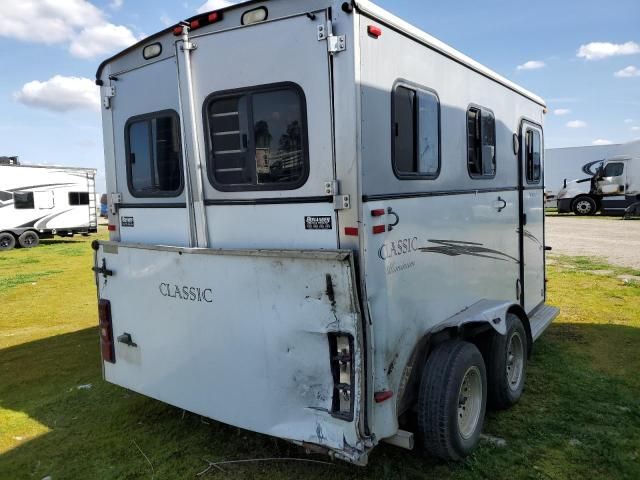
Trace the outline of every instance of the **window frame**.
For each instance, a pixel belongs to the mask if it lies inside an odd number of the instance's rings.
[[[602,176],[604,178],[616,178],[624,175],[625,173],[625,169],[626,165],[625,162],[621,161],[613,160],[615,161],[610,161],[607,165],[603,167]],[[622,165],[622,172],[618,175],[606,175],[606,170],[609,165]]]
[[[392,88],[391,95],[391,123],[390,127],[391,139],[391,162],[392,170],[396,178],[400,180],[435,180],[440,176],[442,165],[442,142],[441,127],[442,123],[440,98],[436,90],[419,84],[402,79],[395,82]],[[425,173],[420,173],[400,172],[397,167],[396,158],[396,134],[395,130],[396,120],[396,92],[398,88],[404,88],[414,90],[417,95],[419,90],[432,95],[437,99],[438,115],[438,159],[437,157],[438,164],[436,172],[431,174]],[[419,130],[419,124],[414,117],[414,154],[417,154],[417,133]]]
[[[31,191],[13,191],[14,210],[36,210],[35,203],[35,192]],[[29,206],[25,207],[21,206],[19,207],[16,201],[16,194],[25,195],[29,198]]]
[[[129,117],[124,126],[125,150],[125,160],[127,175],[127,184],[129,192],[134,198],[176,198],[181,196],[184,190],[185,181],[182,137],[181,120],[177,111],[172,109],[167,109]],[[150,194],[146,194],[137,190],[133,187],[132,174],[132,168],[130,160],[131,149],[130,146],[130,128],[132,124],[167,116],[171,117],[176,120],[179,150],[179,161],[180,183],[179,187],[176,191],[157,192]]]
[[[524,140],[523,144],[524,150],[524,176],[525,180],[528,185],[538,185],[542,182],[543,172],[543,158],[544,154],[543,143],[543,137],[541,128],[537,126],[533,125],[525,125],[524,132]],[[539,178],[536,180],[530,180],[529,175],[529,168],[527,154],[528,156],[526,141],[528,132],[537,133],[540,139],[540,148],[539,171]]]
[[[465,130],[466,134],[465,138],[466,164],[469,177],[473,180],[488,180],[495,179],[498,171],[498,150],[497,146],[498,144],[495,111],[477,104],[472,103],[467,106],[465,117]],[[493,175],[477,174],[470,173],[469,164],[469,113],[472,108],[480,112],[480,120],[482,123],[482,113],[487,112],[492,115],[494,122],[494,147],[495,167]],[[480,154],[482,160],[482,143],[481,145]],[[483,161],[481,165],[485,165]]]
[[[90,196],[89,192],[69,191],[68,194],[68,202],[69,206],[88,206],[90,203]],[[79,203],[72,203],[71,199],[72,195],[77,196],[77,199]],[[81,203],[80,201],[82,197],[82,195],[86,195],[86,203]]]
[[[302,188],[308,181],[310,174],[310,147],[308,127],[307,102],[305,92],[299,84],[292,82],[273,83],[212,92],[205,98],[202,106],[203,126],[203,131],[205,138],[207,177],[211,186],[216,190],[220,192],[272,192],[296,190]],[[301,129],[303,150],[302,161],[303,172],[299,180],[295,182],[267,184],[235,184],[231,185],[219,183],[215,177],[215,166],[211,136],[211,127],[208,112],[210,105],[213,101],[220,100],[231,97],[247,96],[248,144],[252,147],[247,149],[247,155],[252,148],[255,163],[255,126],[253,113],[252,95],[283,90],[292,90],[297,94],[300,101]]]

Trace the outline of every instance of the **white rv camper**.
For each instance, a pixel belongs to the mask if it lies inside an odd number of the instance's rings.
[[[618,146],[610,151],[610,156],[603,157],[598,161],[592,161],[585,165],[584,172],[590,175],[570,181],[565,178],[563,186],[559,191],[557,197],[558,213],[574,213],[580,216],[594,215],[599,212],[605,215],[623,215],[626,209],[640,201],[640,140]]]
[[[381,440],[412,449],[416,434],[421,450],[446,459],[461,459],[477,446],[487,404],[500,409],[514,404],[522,395],[531,346],[558,313],[545,303],[543,187],[543,100],[366,0],[253,1],[198,16],[155,35],[102,63],[96,75],[102,92],[110,241],[94,243],[104,377],[107,381],[204,416],[239,427],[288,440],[360,465]]]
[[[82,168],[26,165],[21,165],[16,162],[0,164],[0,251],[10,250],[16,246],[27,248],[36,247],[41,239],[50,238],[54,235],[69,236],[79,233],[85,234],[97,231],[97,219],[95,197],[95,170]]]

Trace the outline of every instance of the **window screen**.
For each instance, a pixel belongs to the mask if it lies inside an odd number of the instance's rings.
[[[69,205],[74,206],[85,205],[89,205],[89,192],[69,192]]]
[[[308,173],[308,163],[305,104],[303,95],[299,88],[287,85],[244,90],[230,95],[215,95],[210,97],[205,109],[209,131],[209,172],[212,183],[221,190],[275,190],[299,188],[306,180]]]
[[[467,140],[468,166],[469,174],[473,177],[491,177],[495,176],[496,170],[496,164],[495,147],[496,143],[495,134],[495,118],[492,112],[481,108],[470,107],[467,113]]]
[[[394,91],[393,102],[393,152],[394,170],[399,177],[414,177],[419,176],[434,177],[438,174],[440,162],[439,119],[440,121],[439,100],[435,94],[423,90],[410,88],[405,86],[397,86]]]
[[[35,209],[34,200],[34,196],[33,192],[14,192],[13,197],[14,195],[14,205],[15,209]]]
[[[541,176],[541,140],[540,133],[536,130],[527,129],[526,134],[525,144],[526,152],[526,177],[528,183],[539,183]]]
[[[161,112],[134,118],[129,121],[126,128],[127,146],[127,160],[130,190],[133,195],[141,197],[170,196],[178,196],[182,188],[181,148],[180,141],[178,115],[174,112]]]
[[[603,177],[614,177],[621,176],[624,171],[624,163],[617,162],[615,163],[610,163],[605,166],[603,173]]]

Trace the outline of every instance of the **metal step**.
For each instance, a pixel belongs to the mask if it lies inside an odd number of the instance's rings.
[[[545,304],[538,308],[529,319],[532,333],[533,341],[535,342],[559,314],[561,312],[558,308],[551,306]]]

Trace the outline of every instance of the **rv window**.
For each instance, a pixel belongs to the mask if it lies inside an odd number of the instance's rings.
[[[178,196],[182,186],[181,159],[181,152],[178,117],[176,113],[166,111],[133,118],[128,121],[126,129],[127,162],[130,192],[135,196],[142,197],[169,196]]]
[[[308,162],[306,128],[306,117],[304,97],[299,88],[292,86],[273,86],[242,91],[227,95],[214,95],[209,98],[205,109],[209,132],[209,167],[210,179],[217,188],[224,191],[241,190],[278,190],[299,188],[306,180],[308,173]]]
[[[69,205],[74,206],[85,205],[89,205],[89,192],[69,192]]]
[[[621,176],[624,171],[624,163],[618,162],[612,163],[607,164],[605,168],[602,177],[614,177]]]
[[[440,155],[439,122],[440,117],[438,97],[433,93],[418,89],[414,89],[404,86],[397,86],[394,92],[393,130],[393,157],[395,174],[400,178],[433,177],[437,176],[440,165]]]
[[[536,130],[527,129],[526,134],[525,142],[526,154],[526,177],[528,183],[539,183],[541,176],[541,140],[540,133]]]
[[[34,200],[34,196],[33,192],[14,192],[14,205],[15,209],[35,209]]]
[[[495,134],[495,117],[490,111],[475,107],[470,107],[467,113],[467,138],[468,166],[469,174],[473,177],[484,178],[491,178],[495,176],[496,170],[496,164],[495,147],[496,143]]]

